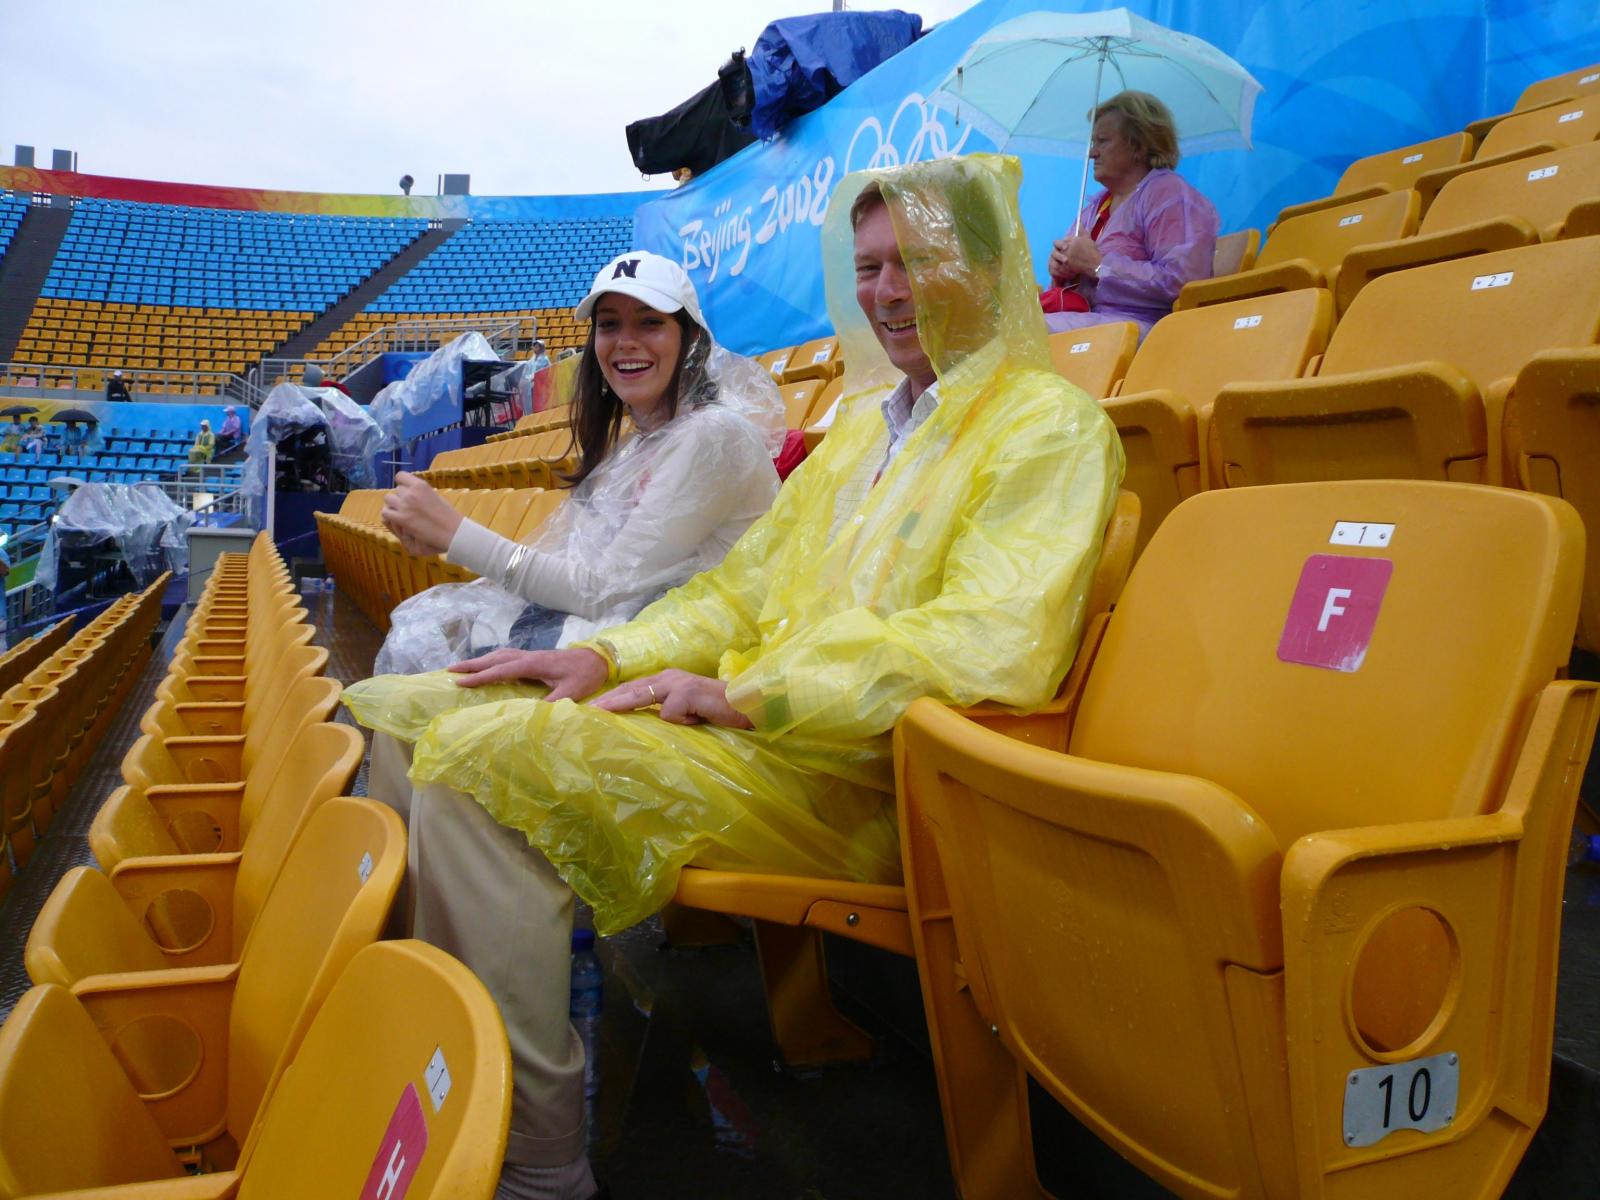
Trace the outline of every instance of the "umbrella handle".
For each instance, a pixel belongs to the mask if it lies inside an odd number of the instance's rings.
[[[1073,236],[1080,236],[1082,228],[1082,216],[1090,167],[1089,151],[1092,144],[1093,135],[1094,113],[1099,106],[1103,69],[1109,50],[1109,39],[1098,39],[1101,43],[1097,61],[1094,101],[1090,110],[1091,126],[1086,144],[1082,174],[1080,184],[1080,193],[1078,198]]]

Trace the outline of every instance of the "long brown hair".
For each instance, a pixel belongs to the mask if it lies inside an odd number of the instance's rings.
[[[576,486],[601,464],[616,445],[627,408],[605,382],[595,350],[595,323],[592,319],[577,371],[574,387],[569,428],[578,452],[578,461],[574,471],[561,475],[567,487]],[[683,332],[679,353],[666,389],[669,420],[677,415],[684,364],[701,339],[709,337],[684,309],[672,314]]]

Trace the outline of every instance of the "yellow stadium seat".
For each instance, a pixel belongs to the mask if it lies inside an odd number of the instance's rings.
[[[1048,335],[1052,366],[1056,373],[1082,389],[1092,398],[1103,399],[1110,396],[1125,376],[1139,344],[1139,326],[1131,322],[1118,322],[1090,326],[1077,330],[1062,331]]]
[[[1139,549],[1175,506],[1206,486],[1205,429],[1213,399],[1225,385],[1243,380],[1295,380],[1326,347],[1332,322],[1332,299],[1325,289],[1304,289],[1173,313],[1156,323],[1134,356],[1119,391],[1104,404],[1123,441],[1127,462],[1124,485],[1138,495],[1141,506]]]
[[[785,409],[785,424],[788,429],[800,429],[804,427],[827,381],[817,378],[800,382],[780,384],[779,392]]]
[[[1595,63],[1575,70],[1536,81],[1525,88],[1514,107],[1516,111],[1539,107],[1570,98],[1600,97],[1600,63]]]
[[[1250,269],[1254,266],[1260,247],[1260,230],[1246,229],[1217,237],[1213,257],[1213,276],[1227,275]]]
[[[814,339],[794,348],[781,373],[781,380],[787,384],[813,379],[828,381],[840,373],[843,364],[839,357],[839,339],[835,336],[829,335],[821,338]]]
[[[1335,302],[1342,313],[1369,279],[1390,271],[1560,238],[1566,234],[1566,222],[1575,205],[1600,198],[1600,142],[1593,141],[1460,174],[1444,183],[1415,236],[1352,249],[1335,288]]]
[[[1343,258],[1358,247],[1408,238],[1417,230],[1421,202],[1414,191],[1405,189],[1315,211],[1285,220],[1273,227],[1252,269],[1221,277],[1192,281],[1182,287],[1174,308],[1179,310],[1299,288],[1336,287]]]
[[[1308,212],[1369,198],[1388,192],[1412,189],[1419,177],[1430,171],[1463,163],[1471,157],[1474,142],[1466,133],[1454,133],[1443,137],[1405,146],[1356,160],[1346,170],[1330,196],[1286,207],[1277,215],[1279,223]]]
[[[1600,104],[1571,100],[1511,114],[1497,121],[1486,133],[1469,161],[1428,171],[1415,180],[1414,186],[1421,196],[1424,215],[1445,183],[1463,173],[1594,140],[1600,133]]]
[[[1277,383],[1236,384],[1221,390],[1213,409],[1208,450],[1213,485],[1237,486],[1343,478],[1443,479],[1496,484],[1515,477],[1505,466],[1503,427],[1506,398],[1516,374],[1533,355],[1546,348],[1591,345],[1600,337],[1600,240],[1585,239],[1513,249],[1379,276],[1360,292],[1340,322],[1314,377]]]
[[[89,834],[90,846],[103,869],[110,870],[125,859],[155,855],[207,854],[240,850],[265,808],[285,803],[298,805],[313,797],[327,797],[345,792],[358,770],[365,748],[360,733],[343,724],[321,723],[301,727],[281,761],[262,761],[244,782],[165,785],[142,788],[125,785],[112,792],[95,816]]]
[[[756,361],[770,372],[774,378],[781,380],[796,347],[785,347],[768,351],[758,356]]]
[[[1595,683],[1551,680],[1565,662],[1577,605],[1584,533],[1569,505],[1520,492],[1439,483],[1355,482],[1202,494],[1173,513],[1139,562],[1095,655],[1064,755],[998,737],[923,699],[897,729],[897,766],[909,905],[956,1189],[967,1200],[1044,1196],[1032,1169],[1025,1081],[1030,1076],[1092,1132],[1164,1187],[1185,1198],[1499,1197],[1543,1114],[1549,1088],[1564,847],[1596,721]]]
[[[1550,350],[1536,356],[1520,371],[1514,387],[1511,413],[1516,423],[1517,480],[1524,489],[1562,497],[1575,506],[1589,530],[1600,531],[1600,346],[1571,350]],[[1587,539],[1587,565],[1577,642],[1592,653],[1600,653],[1600,535]]]
[[[46,1031],[25,1018],[17,1030],[9,1019],[0,1038],[10,1051],[0,1063],[0,1110],[16,1114],[32,1099],[56,1124],[9,1120],[0,1132],[0,1171],[22,1181],[24,1193],[135,1181],[123,1156],[62,1154],[91,1128],[136,1162],[155,1160],[147,1122],[129,1120],[130,1134],[113,1134],[102,1106],[108,1099],[127,1120],[126,1093],[77,1096],[83,1111],[64,1111],[42,1098],[55,1084],[52,1070],[30,1080],[19,1072],[45,1050],[85,1062],[94,1056],[80,1041],[85,1033],[103,1048],[109,1044],[167,1145],[197,1146],[214,1161],[231,1164],[245,1146],[263,1102],[297,1050],[309,1024],[353,955],[379,935],[404,871],[406,839],[402,822],[392,810],[375,802],[339,796],[320,806],[293,848],[257,922],[257,931],[238,965],[98,976],[80,982],[67,994],[93,1021]]]

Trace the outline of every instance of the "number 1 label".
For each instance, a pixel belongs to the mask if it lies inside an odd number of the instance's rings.
[[[1433,1133],[1448,1126],[1454,1121],[1459,1087],[1459,1056],[1447,1053],[1414,1060],[1353,1071],[1348,1075],[1343,1114],[1343,1140],[1348,1147],[1361,1147],[1375,1144],[1399,1128]]]

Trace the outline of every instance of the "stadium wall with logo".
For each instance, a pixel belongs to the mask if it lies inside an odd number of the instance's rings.
[[[1600,60],[1600,31],[1594,0],[1419,0],[1402,4],[1342,0],[1121,0],[1129,8],[1167,26],[1205,38],[1243,63],[1265,87],[1255,109],[1254,150],[1215,153],[1185,160],[1180,171],[1218,205],[1224,231],[1265,226],[1283,205],[1327,193],[1349,161],[1362,155],[1456,131],[1475,118],[1510,108],[1527,82]],[[699,288],[708,319],[722,342],[745,353],[798,342],[828,330],[818,261],[819,230],[831,190],[848,171],[993,148],[987,138],[933,110],[927,99],[973,41],[1001,21],[1031,10],[1094,11],[1119,5],[1041,0],[983,0],[869,74],[822,108],[794,122],[772,142],[754,144],[681,189],[647,201],[635,213],[636,243],[682,261]],[[1027,155],[1021,204],[1036,263],[1070,220],[1082,161]]]

